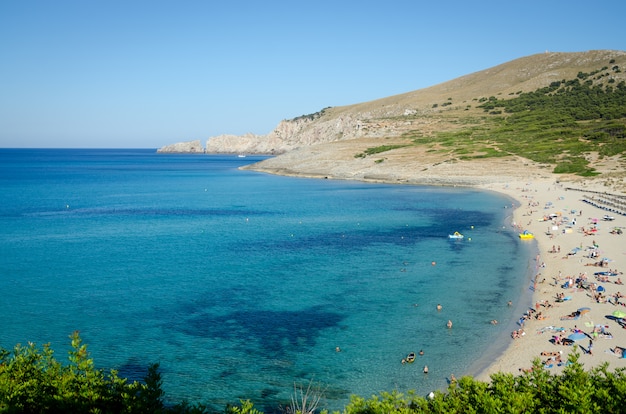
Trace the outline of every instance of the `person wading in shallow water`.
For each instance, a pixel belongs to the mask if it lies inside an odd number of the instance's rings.
[[[447,326],[449,329],[452,328],[452,322],[450,319],[447,323]]]

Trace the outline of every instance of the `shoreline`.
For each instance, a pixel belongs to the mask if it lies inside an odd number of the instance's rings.
[[[511,338],[509,332],[518,328],[517,322],[518,318],[517,315],[521,315],[533,302],[535,293],[528,288],[532,282],[536,273],[536,262],[535,258],[539,252],[539,248],[536,240],[533,240],[531,250],[527,259],[527,265],[522,277],[524,278],[517,296],[510,298],[514,303],[512,304],[513,312],[511,319],[506,321],[502,320],[498,321],[499,325],[504,324],[507,329],[503,332],[499,333],[494,339],[493,343],[484,350],[483,354],[479,356],[464,375],[468,375],[477,379],[485,372],[489,372],[490,368],[493,363],[494,357],[501,358],[505,356],[511,345]],[[505,195],[517,204],[504,219],[502,225],[507,231],[513,233],[517,239],[517,234],[511,224],[515,221],[515,212],[519,210],[522,206],[519,200],[507,194]],[[486,189],[479,189],[483,191],[495,192],[499,194],[504,193]]]
[[[321,173],[323,166],[318,165],[313,169],[293,167],[289,162],[277,166],[273,161],[247,166],[242,168],[270,174],[322,179],[332,179],[405,185],[426,185],[473,188],[500,193],[514,200],[519,206],[513,210],[507,230],[533,231],[537,257],[529,259],[529,270],[525,275],[528,279],[518,298],[512,298],[521,318],[525,312],[531,315],[523,324],[524,335],[514,340],[510,334],[497,340],[463,375],[472,375],[476,380],[489,382],[491,374],[498,372],[518,375],[531,368],[536,357],[546,362],[545,367],[553,374],[562,372],[568,355],[575,350],[580,354],[579,362],[588,370],[608,361],[610,370],[626,366],[626,358],[618,358],[611,351],[615,346],[626,347],[626,331],[610,313],[619,309],[626,311],[626,306],[595,302],[592,297],[596,292],[589,289],[561,288],[566,277],[584,277],[590,286],[602,285],[606,298],[619,292],[626,294],[626,287],[613,283],[621,276],[626,283],[626,275],[612,276],[605,283],[595,279],[594,273],[605,269],[593,266],[594,260],[585,256],[594,244],[600,246],[594,250],[610,260],[610,268],[623,272],[626,267],[626,215],[610,213],[615,219],[611,221],[600,220],[607,211],[602,209],[602,203],[595,207],[591,198],[610,193],[625,197],[619,213],[626,213],[626,195],[621,191],[605,185],[601,180],[562,176],[539,170],[528,164],[502,171],[487,163],[457,165],[456,170],[437,170],[424,175],[425,168],[408,170],[399,164],[376,174],[351,174],[348,166],[329,168],[329,174]],[[560,333],[566,338],[575,330],[581,331],[586,337],[570,346],[556,345],[551,342],[553,336]],[[580,308],[589,308],[588,312],[577,320],[560,320]],[[596,326],[611,334],[598,337],[592,334]],[[609,229],[621,226],[624,235],[611,234]],[[596,227],[597,231],[590,237],[585,235],[582,230]],[[541,353],[560,354],[562,364],[550,359],[555,357]],[[569,300],[556,303],[557,294],[565,295]],[[544,216],[559,213],[554,220],[542,221]],[[527,292],[533,277],[537,281],[532,292]],[[624,187],[624,179],[618,179],[614,186]],[[567,254],[575,248],[579,249],[575,256]],[[510,322],[513,329],[520,328],[515,321]],[[552,245],[560,247],[560,251],[552,252]],[[561,222],[563,217],[569,217],[570,223]],[[593,347],[592,355],[587,352],[590,343]],[[534,318],[541,311],[542,319]],[[621,304],[626,304],[626,299],[621,299]]]
[[[535,358],[546,361],[545,368],[554,373],[560,373],[564,367],[543,353],[562,352],[562,362],[575,350],[580,354],[579,360],[587,370],[608,361],[610,370],[620,367],[626,367],[626,360],[614,356],[610,350],[616,346],[626,346],[626,330],[611,315],[613,311],[624,307],[594,300],[593,296],[596,292],[591,288],[562,288],[565,277],[585,277],[590,286],[602,286],[607,298],[618,292],[626,293],[625,289],[616,284],[621,275],[609,276],[606,282],[597,280],[593,273],[606,269],[594,265],[596,259],[586,257],[586,252],[598,251],[600,255],[610,260],[608,268],[622,272],[626,248],[623,239],[624,235],[611,234],[611,229],[619,227],[626,228],[626,216],[609,213],[615,219],[610,221],[601,219],[608,212],[583,201],[585,194],[604,194],[610,190],[597,181],[585,181],[580,185],[566,185],[555,180],[533,180],[503,187],[495,184],[480,187],[503,193],[516,199],[522,204],[513,212],[514,224],[521,230],[526,229],[534,233],[539,253],[535,260],[538,266],[535,278],[536,282],[529,308],[535,308],[534,316],[540,311],[546,319],[529,318],[524,324],[525,335],[518,339],[510,339],[510,343],[502,353],[495,356],[489,365],[474,376],[479,381],[490,381],[490,375],[497,372],[517,374],[531,368]],[[570,346],[556,345],[551,342],[552,336],[560,333],[567,338],[575,330],[581,330],[586,337]],[[576,319],[560,319],[580,308],[590,308],[588,312]],[[612,336],[597,340],[593,333],[595,326],[601,326]],[[558,213],[556,220],[541,221],[545,215]],[[557,303],[556,297],[559,293],[571,299]],[[598,230],[589,235],[584,235],[583,228]],[[570,223],[557,223],[568,215]],[[588,348],[591,343],[593,351],[589,355]],[[575,190],[571,187],[586,187]]]

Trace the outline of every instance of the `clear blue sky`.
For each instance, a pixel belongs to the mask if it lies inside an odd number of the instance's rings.
[[[268,133],[282,120],[317,111],[325,107],[358,103],[424,88],[521,57],[549,51],[572,52],[599,49],[626,50],[626,1],[607,0],[594,4],[584,1],[437,1],[401,0],[375,1],[215,1],[52,0],[39,1],[0,1],[0,147],[45,147],[156,148],[174,142],[206,138],[220,134]]]

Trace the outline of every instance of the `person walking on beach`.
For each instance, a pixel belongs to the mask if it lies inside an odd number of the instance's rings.
[[[591,340],[589,340],[588,350],[587,351],[589,355],[593,355],[592,352],[593,341]]]

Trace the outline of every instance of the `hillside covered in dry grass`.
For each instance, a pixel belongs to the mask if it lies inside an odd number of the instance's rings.
[[[279,174],[420,184],[474,185],[488,182],[504,182],[511,178],[556,175],[561,179],[574,180],[581,176],[601,178],[616,187],[623,186],[626,168],[626,114],[619,108],[626,109],[626,51],[589,51],[577,53],[544,53],[522,58],[424,89],[373,101],[348,106],[326,108],[317,113],[282,122],[270,135],[257,138],[286,144],[274,150],[280,155],[246,168]]]

